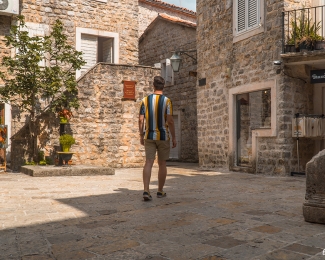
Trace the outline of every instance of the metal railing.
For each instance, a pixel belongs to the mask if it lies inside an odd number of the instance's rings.
[[[303,50],[307,50],[309,51],[325,49],[325,40],[324,42],[325,28],[324,18],[325,16],[325,5],[310,8],[306,8],[282,12],[282,23],[283,27],[282,36],[282,43],[283,53],[294,52],[298,52]]]

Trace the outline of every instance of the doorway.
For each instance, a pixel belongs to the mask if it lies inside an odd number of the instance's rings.
[[[258,129],[271,128],[271,88],[263,90],[240,94],[236,95],[236,147],[237,145],[236,154],[236,162],[237,166],[246,167],[252,167],[253,160],[252,141],[252,131]]]

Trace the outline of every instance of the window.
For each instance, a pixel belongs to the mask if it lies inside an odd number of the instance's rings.
[[[264,32],[264,1],[256,0],[235,0],[234,3],[234,42],[239,41],[259,33]]]
[[[166,59],[161,62],[161,75],[165,80],[165,86],[169,86],[174,85],[174,72],[173,72],[171,64],[170,59]]]
[[[86,62],[86,63],[81,69],[81,74],[85,73],[86,71],[98,63],[98,62],[102,62],[113,63],[113,39],[111,38],[107,38],[90,35],[85,34],[81,34],[81,50],[83,53],[83,57]]]
[[[119,34],[115,33],[84,28],[77,28],[76,37],[76,49],[83,52],[83,57],[86,62],[86,64],[82,67],[80,71],[77,71],[77,77],[78,77],[85,73],[89,69],[95,65],[99,62],[115,63],[119,63]]]

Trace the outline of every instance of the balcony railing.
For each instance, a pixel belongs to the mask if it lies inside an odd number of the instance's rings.
[[[283,12],[282,22],[283,26],[283,32],[282,43],[283,53],[304,51],[305,50],[309,51],[320,50],[325,49],[325,43],[324,39],[325,33],[325,25],[324,21],[325,15],[325,6],[317,6],[319,7],[306,8]]]

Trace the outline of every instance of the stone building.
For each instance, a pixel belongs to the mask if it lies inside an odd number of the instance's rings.
[[[179,72],[173,72],[169,59],[172,55],[172,51],[189,50],[196,50],[196,23],[185,20],[164,14],[159,14],[155,20],[149,25],[140,38],[139,43],[139,63],[150,66],[157,64],[161,67],[162,75],[166,81],[166,86],[163,93],[172,99],[174,111],[174,117],[178,146],[171,151],[171,158],[177,159],[183,161],[194,162],[198,161],[197,142],[196,90],[196,75],[190,75],[190,72],[196,72],[196,68],[195,55],[194,59],[182,54],[182,64]]]
[[[150,24],[156,19],[159,14],[165,14],[172,17],[181,19],[189,22],[196,23],[196,13],[190,10],[167,3],[160,0],[138,0],[139,4],[139,38]]]
[[[307,1],[279,0],[273,1],[197,0],[197,17],[198,83],[197,89],[198,135],[199,162],[201,167],[214,167],[258,173],[285,175],[295,172],[303,172],[307,162],[324,147],[324,142],[320,138],[293,138],[293,118],[297,115],[324,114],[325,92],[322,84],[312,84],[310,80],[310,71],[324,69],[324,50],[300,50],[300,52],[285,52],[284,45],[294,30],[291,26],[295,18],[307,17],[321,26],[319,34],[324,36],[324,22],[319,9],[307,9],[297,14],[295,10],[323,5],[324,1]],[[286,11],[290,11],[291,17],[287,17]]]
[[[155,0],[122,0],[118,1],[100,0],[85,1],[73,0],[57,2],[52,0],[40,1],[26,0],[22,1],[14,0],[0,4],[0,61],[2,56],[10,54],[10,50],[4,46],[3,40],[5,35],[9,34],[11,24],[15,23],[15,17],[18,13],[24,15],[29,35],[34,36],[45,36],[56,19],[60,19],[63,23],[69,42],[78,50],[83,51],[83,56],[87,63],[81,70],[76,72],[82,109],[74,112],[69,129],[76,139],[77,144],[72,147],[73,151],[78,153],[74,157],[77,163],[99,164],[116,167],[126,167],[143,166],[140,162],[143,157],[142,149],[134,133],[137,126],[135,115],[138,111],[138,103],[143,96],[151,91],[150,86],[152,77],[160,74],[161,70],[144,66],[139,66],[139,36],[158,14],[163,11],[178,16],[183,16],[193,20],[195,16],[194,12]],[[26,158],[26,152],[29,148],[23,146],[27,138],[27,134],[23,119],[19,119],[17,111],[6,104],[6,113],[5,122],[9,127],[12,143],[8,151],[14,150],[15,154],[11,154],[12,169],[17,170]],[[50,127],[40,140],[41,145],[40,149],[45,149],[45,154],[54,155],[58,147],[59,124],[56,118],[48,117],[46,121],[50,122]],[[136,80],[135,101],[123,100],[123,85],[122,80]],[[88,127],[90,111],[95,111],[95,123]],[[95,139],[85,141],[83,135],[86,132]],[[107,94],[107,99],[98,95],[97,91]],[[96,135],[92,135],[90,129],[96,129]],[[15,2],[16,7],[12,10],[11,2]],[[121,140],[111,140],[123,136]],[[90,95],[87,99],[83,97]]]

